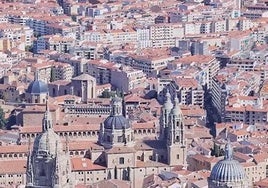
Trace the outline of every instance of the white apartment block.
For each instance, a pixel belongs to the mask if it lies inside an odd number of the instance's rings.
[[[249,33],[246,35],[241,35],[241,33],[237,33],[237,35],[231,36],[230,39],[230,49],[233,50],[240,50],[245,51],[250,49],[253,44],[253,36],[249,35],[251,34]]]
[[[150,39],[150,29],[146,28],[138,28],[136,29],[137,31],[137,38],[138,48],[142,49],[143,48],[152,47],[152,41]]]
[[[262,103],[264,103],[258,101],[262,99],[256,99],[253,104],[245,106],[239,105],[238,106],[226,107],[226,115],[225,120],[228,122],[240,122],[252,125],[259,123],[267,123],[267,117],[268,109],[261,104]]]
[[[99,59],[103,58],[103,51],[102,46],[96,43],[89,42],[85,42],[79,45],[76,45],[70,49],[70,54],[81,57],[87,59],[93,60],[95,59]]]
[[[176,95],[177,96],[181,104],[186,105],[195,105],[200,107],[203,108],[204,104],[204,91],[202,88],[195,79],[191,78],[178,78],[178,80],[171,81],[170,83],[167,87],[173,99]]]
[[[50,76],[53,76],[53,81],[60,80],[65,80],[70,81],[72,78],[74,73],[73,68],[72,66],[66,63],[62,63],[56,62],[53,64],[52,71],[53,74]]]
[[[257,65],[256,61],[254,59],[248,58],[249,59],[235,58],[236,57],[232,58],[230,62],[227,65],[227,67],[234,67],[241,71],[253,71],[255,66]]]
[[[70,49],[75,45],[75,40],[73,38],[63,37],[59,35],[55,35],[53,36],[48,38],[47,42],[46,40],[46,45],[49,50],[52,50],[56,51],[60,53],[69,53]]]
[[[27,20],[27,25],[34,30],[34,34],[37,36],[41,36],[45,35],[49,33],[47,30],[48,30],[47,27],[47,22],[46,20],[42,20],[38,18],[37,19],[35,18],[29,18],[31,19]]]
[[[225,107],[227,99],[227,93],[226,86],[224,82],[226,81],[220,77],[215,76],[212,81],[212,86],[211,90],[212,102],[213,106],[217,109],[217,111],[221,118],[221,121],[225,121]]]
[[[82,40],[94,42],[99,42],[104,41],[104,32],[92,31],[87,31],[83,33],[81,37],[82,39]]]
[[[184,33],[185,35],[189,35],[200,34],[201,32],[201,23],[199,22],[191,22],[189,23],[184,23]]]
[[[200,29],[200,33],[204,34],[207,33],[211,33],[212,31],[212,22],[208,21],[203,21],[205,22],[201,22]]]
[[[266,42],[266,38],[268,33],[266,29],[267,28],[256,28],[258,29],[254,29],[252,33],[252,35],[254,42],[256,42],[258,44],[265,44]]]
[[[242,19],[239,19],[238,25],[238,29],[241,31],[243,31],[251,29],[253,26],[254,28],[254,24],[251,19],[244,18],[240,18]]]
[[[179,25],[169,24],[163,23],[165,24],[155,24],[150,26],[150,38],[152,42],[152,46],[156,48],[163,47],[170,47],[175,46],[175,38],[178,38],[183,36],[183,30],[181,26]]]
[[[28,17],[28,16],[24,14],[20,15],[14,14],[15,15],[10,14],[6,17],[8,18],[8,22],[14,23],[22,25],[28,25],[29,27],[28,23],[30,23],[30,17]]]
[[[203,68],[204,73],[203,71],[201,78],[205,81],[205,84],[206,82],[208,88],[211,88],[212,86],[212,81],[213,77],[217,75],[217,74],[220,69],[220,63],[216,58],[212,58],[208,63],[206,67]]]
[[[8,19],[6,15],[5,14],[1,14],[3,15],[0,15],[0,24],[3,23],[7,23],[8,21]]]
[[[129,43],[134,43],[134,45],[137,41],[137,35],[136,31],[131,28],[127,28],[129,29],[112,30],[107,30],[105,31],[105,35],[106,41],[104,41],[104,42],[115,45],[119,45]]]
[[[218,21],[213,21],[212,24],[212,31],[213,33],[217,32],[215,33],[222,32],[226,32],[227,30],[227,25],[226,20],[216,20]]]
[[[94,60],[90,61],[85,64],[84,65],[83,70],[85,71],[83,72],[92,76],[96,79],[96,83],[99,84],[104,84],[111,83],[111,72],[112,68],[116,65],[114,63],[108,62],[105,60]]]
[[[136,69],[141,70],[148,75],[155,76],[157,75],[160,70],[165,68],[167,66],[168,62],[172,61],[176,58],[175,57],[169,56],[161,56],[149,57],[147,58],[143,56],[133,56],[130,58],[134,59],[131,61],[131,66]],[[155,55],[157,55],[156,53]]]
[[[126,93],[127,93],[131,90],[140,87],[144,88],[146,83],[146,74],[141,70],[136,70],[130,67],[123,66],[118,69],[112,70],[111,73],[111,82],[112,86],[117,87],[115,88],[121,89]]]
[[[6,38],[10,40],[12,42],[17,42],[24,43],[26,47],[27,46],[31,46],[32,42],[33,32],[34,31],[27,26],[23,26],[16,24],[2,23],[4,24],[0,24],[0,38]]]

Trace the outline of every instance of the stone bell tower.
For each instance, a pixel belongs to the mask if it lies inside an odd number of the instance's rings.
[[[185,132],[184,128],[183,115],[179,105],[179,102],[177,96],[175,99],[175,104],[169,116],[169,119],[167,131],[167,140],[168,160],[168,164],[171,165],[186,165],[186,157],[187,151],[185,139]]]

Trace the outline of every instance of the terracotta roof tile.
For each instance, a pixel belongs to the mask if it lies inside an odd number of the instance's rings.
[[[25,174],[26,172],[26,166],[27,160],[12,160],[10,161],[0,161],[0,174],[20,174],[18,173]]]

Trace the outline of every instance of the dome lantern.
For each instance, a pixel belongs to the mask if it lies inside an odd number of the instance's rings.
[[[247,186],[246,175],[243,166],[236,160],[233,159],[233,150],[231,146],[230,142],[229,140],[225,147],[225,155],[223,160],[221,160],[217,163],[216,163],[212,169],[209,179],[209,188],[226,188],[230,187],[245,188],[249,186]]]

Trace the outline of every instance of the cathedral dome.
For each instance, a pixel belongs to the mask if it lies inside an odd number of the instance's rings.
[[[38,80],[34,80],[36,81],[31,82],[27,89],[27,93],[35,94],[48,93],[48,87],[46,83],[42,81]]]
[[[52,130],[54,129],[49,129],[45,132],[44,132],[37,136],[34,142],[33,151],[39,154],[43,154],[47,153],[47,154],[55,156],[57,153],[57,151],[62,151],[62,147],[61,142],[59,136]]]
[[[103,123],[105,129],[118,129],[116,130],[122,129],[126,129],[130,128],[130,124],[128,120],[123,116],[122,111],[123,111],[122,104],[122,100],[120,97],[116,96],[112,99],[112,111],[110,116],[106,118],[106,119]]]
[[[105,121],[104,122],[104,128],[107,129],[113,129],[114,126],[114,129],[125,129],[123,128],[127,129],[130,128],[130,125],[128,120],[122,115],[119,115],[115,116],[111,116],[107,117]]]
[[[221,160],[214,166],[211,172],[210,179],[219,182],[239,182],[244,180],[245,178],[245,174],[244,170],[242,166],[238,161],[234,160]]]
[[[210,180],[216,184],[229,183],[237,183],[245,181],[246,177],[245,172],[241,164],[237,161],[232,158],[232,149],[229,143],[227,143],[225,149],[225,155],[224,159],[218,162],[213,168],[211,172],[210,179]]]

